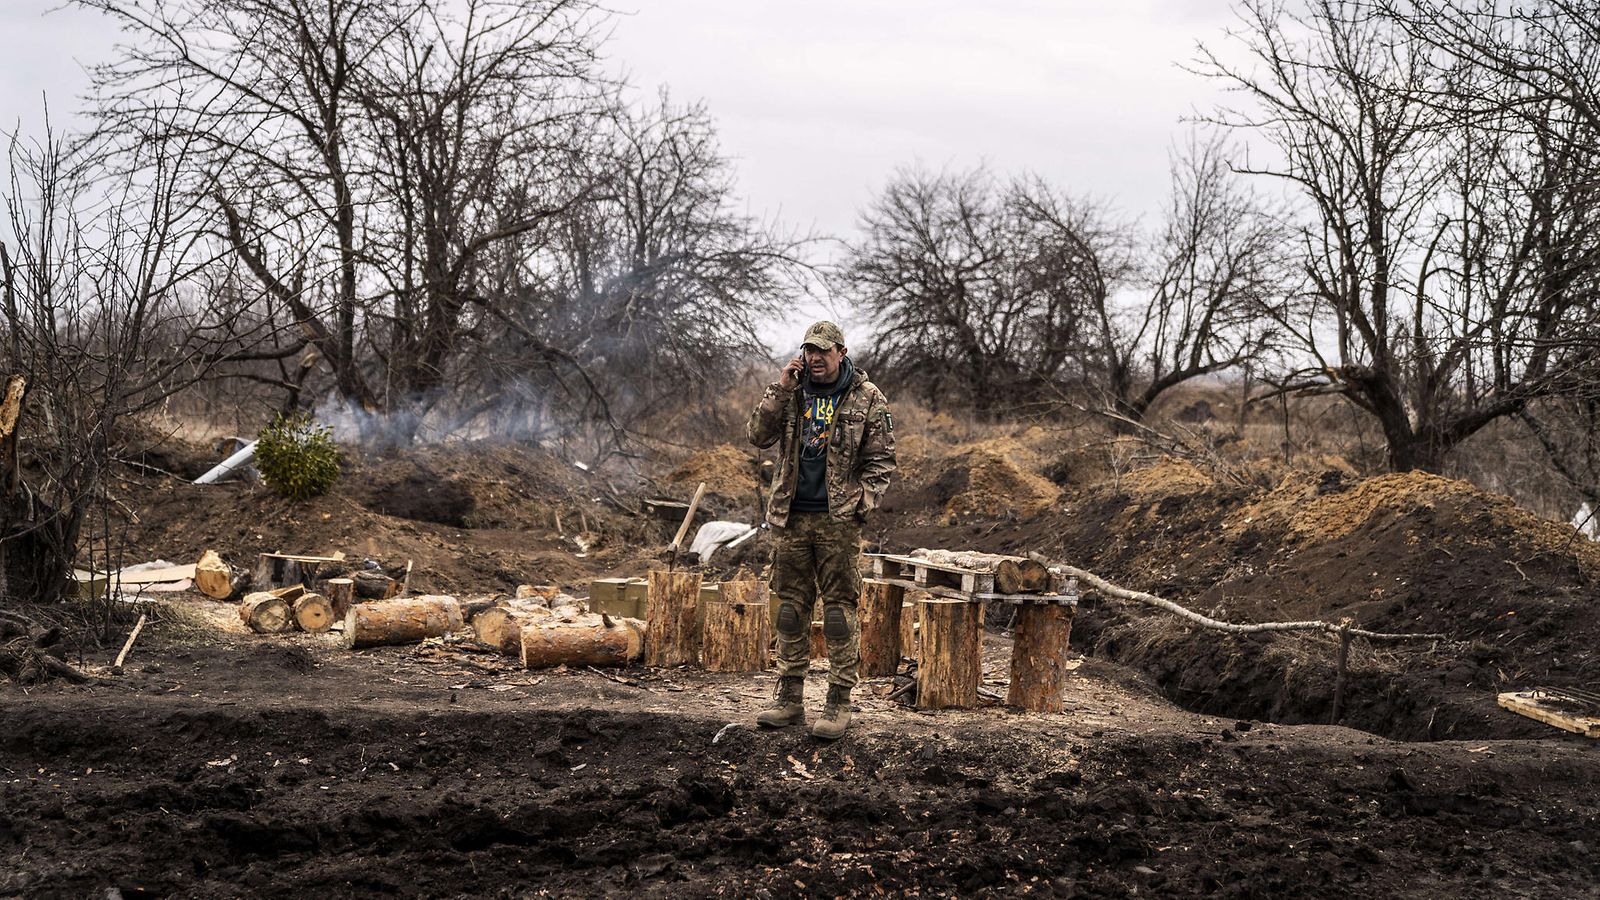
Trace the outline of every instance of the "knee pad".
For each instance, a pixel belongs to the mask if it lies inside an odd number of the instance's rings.
[[[848,638],[850,631],[848,621],[842,606],[835,604],[827,604],[824,609],[823,624],[824,636],[829,639],[839,639]]]
[[[804,629],[799,615],[795,607],[788,603],[782,603],[779,609],[777,623],[777,629],[780,634],[789,637],[794,637],[803,633]]]

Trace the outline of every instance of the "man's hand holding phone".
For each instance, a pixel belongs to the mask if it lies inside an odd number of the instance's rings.
[[[801,381],[801,375],[806,366],[803,355],[792,359],[780,372],[779,387],[787,391],[793,391],[799,388]]]

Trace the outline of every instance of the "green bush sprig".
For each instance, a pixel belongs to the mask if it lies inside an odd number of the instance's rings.
[[[300,500],[324,494],[329,490],[340,474],[341,453],[331,437],[331,428],[318,425],[308,412],[277,416],[259,435],[255,463],[268,487],[286,498]]]

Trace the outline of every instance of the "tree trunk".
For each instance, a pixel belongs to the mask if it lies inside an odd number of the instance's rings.
[[[455,598],[446,596],[424,596],[352,605],[346,614],[344,628],[345,647],[353,649],[365,647],[419,642],[425,638],[442,636],[464,627],[459,604]]]
[[[860,604],[860,656],[861,674],[865,677],[877,677],[894,675],[898,669],[901,657],[901,619],[905,590],[903,586],[869,582],[864,588]]]
[[[587,615],[575,622],[543,622],[530,624],[521,629],[521,661],[526,668],[547,668],[560,665],[575,666],[622,666],[639,659],[643,650],[645,635],[645,622],[628,618],[610,619],[609,627],[600,616]]]
[[[239,609],[241,620],[254,632],[267,634],[278,634],[291,630],[294,622],[293,613],[289,602],[268,592],[258,592],[247,595],[241,602]]]
[[[1020,609],[1016,625],[1007,702],[1031,711],[1059,713],[1063,710],[1067,673],[1066,663],[1073,615],[1073,608],[1054,604],[1040,605],[1028,604]]]
[[[543,607],[518,608],[495,606],[484,610],[472,618],[471,625],[478,641],[497,650],[505,656],[519,657],[523,646],[522,631],[527,625],[539,624],[551,617],[551,611]]]
[[[696,627],[698,600],[701,584],[701,574],[692,572],[670,572],[657,570],[649,572],[647,589],[648,621],[646,636],[646,664],[653,666],[693,665],[698,661],[700,640]]]
[[[714,672],[757,672],[766,670],[771,634],[768,606],[764,598],[758,602],[714,603],[707,606],[702,652],[705,669]]]
[[[296,600],[293,606],[294,620],[300,629],[309,633],[323,633],[330,629],[334,620],[332,605],[325,596],[314,593],[305,593]]]
[[[920,603],[921,634],[917,692],[917,707],[923,709],[937,709],[949,707],[971,708],[977,705],[981,666],[981,636],[982,604],[930,596]]]

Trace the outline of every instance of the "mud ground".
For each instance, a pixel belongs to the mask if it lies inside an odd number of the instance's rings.
[[[921,714],[885,700],[889,680],[867,681],[857,693],[858,722],[841,742],[821,745],[798,730],[759,733],[745,724],[770,689],[771,678],[656,670],[526,672],[488,656],[414,647],[345,653],[305,638],[232,637],[193,643],[193,632],[158,629],[121,676],[98,685],[0,688],[0,897],[129,897],[344,896],[926,896],[1587,896],[1600,881],[1600,773],[1592,741],[1551,735],[1537,740],[1397,742],[1342,727],[1273,725],[1183,712],[1124,668],[1085,659],[1073,674],[1065,714],[1035,716],[1000,707]],[[985,680],[1004,680],[1005,640],[990,636]],[[814,706],[824,683],[815,673],[807,689]]]

